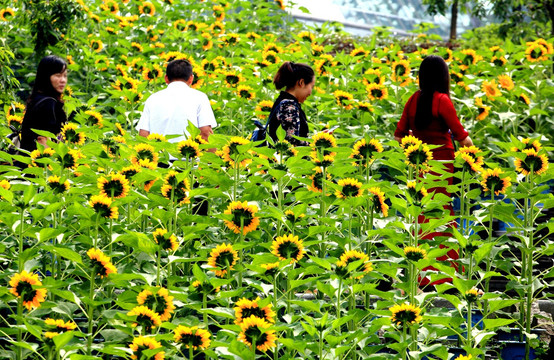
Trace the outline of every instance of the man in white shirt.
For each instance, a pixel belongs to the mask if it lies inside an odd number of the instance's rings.
[[[178,142],[185,139],[190,135],[186,129],[190,120],[200,131],[202,138],[207,141],[209,136],[213,133],[212,128],[218,126],[207,95],[202,92],[190,87],[193,81],[192,65],[186,60],[178,59],[170,62],[167,66],[165,80],[168,86],[164,89],[153,94],[147,99],[140,119],[136,127],[140,136],[146,137],[153,132],[162,135],[183,135],[169,140],[171,142]]]

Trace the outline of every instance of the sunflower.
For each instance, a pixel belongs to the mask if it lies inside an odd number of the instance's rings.
[[[220,286],[215,287],[209,282],[202,282],[198,280],[196,280],[191,284],[194,289],[199,292],[209,294],[213,294],[217,293],[221,290]]]
[[[263,319],[269,323],[275,323],[275,319],[276,314],[272,309],[272,305],[270,304],[262,308],[259,307],[258,303],[260,300],[259,296],[254,300],[250,300],[246,298],[243,298],[237,301],[234,308],[236,320],[235,319],[235,324],[240,325],[243,320],[252,316]]]
[[[223,6],[219,5],[214,5],[212,8],[214,18],[218,21],[223,21],[225,17],[225,9]]]
[[[256,96],[255,92],[253,91],[252,87],[244,85],[239,85],[237,88],[236,92],[239,97],[244,99],[251,100],[255,98]]]
[[[460,52],[465,55],[463,59],[462,60],[462,65],[467,66],[476,64],[478,61],[482,59],[482,57],[477,54],[475,50],[471,49],[464,49]]]
[[[267,330],[271,325],[266,321],[254,316],[250,316],[242,321],[240,326],[242,330],[237,339],[248,346],[252,346],[252,343],[255,342],[257,350],[265,352],[271,348],[276,346],[275,342],[276,338],[275,332],[271,330]]]
[[[409,304],[404,304],[400,305],[395,305],[388,309],[392,312],[391,318],[391,322],[399,326],[412,325],[422,321],[422,317],[420,316],[421,310],[419,307]]]
[[[351,51],[349,55],[352,57],[360,56],[365,57],[369,55],[369,51],[365,49],[362,47],[356,47]]]
[[[49,176],[47,180],[48,186],[54,193],[55,194],[60,194],[65,192],[69,190],[70,186],[69,180],[65,180],[62,184],[60,177],[56,176],[52,175],[54,176]],[[0,186],[2,186],[1,184],[0,182]],[[1,180],[4,181],[6,180]]]
[[[415,180],[409,180],[407,183],[407,187],[409,195],[410,195],[415,202],[416,203],[420,203],[424,197],[428,195],[428,193],[426,189],[421,185],[418,187]]]
[[[279,262],[275,262],[273,263],[265,263],[260,265],[260,267],[264,269],[264,274],[270,276],[274,276],[279,270],[280,263]]]
[[[244,77],[239,73],[233,70],[229,70],[231,71],[222,71],[223,79],[227,87],[237,87],[240,83],[244,82]]]
[[[155,13],[155,7],[153,3],[149,2],[142,2],[141,6],[140,4],[139,6],[139,10],[140,14],[151,16],[153,16]]]
[[[481,98],[479,97],[477,98],[475,98],[475,104],[477,107],[479,115],[475,118],[480,121],[483,120],[489,115],[491,107],[483,105],[483,102]]]
[[[374,110],[373,106],[369,103],[361,101],[356,104],[356,105],[358,109],[359,110],[364,113],[374,112]]]
[[[503,74],[498,76],[499,85],[504,89],[509,91],[513,90],[515,86],[513,82],[513,81],[509,75],[508,75]]]
[[[408,147],[403,151],[406,157],[406,164],[410,166],[415,167],[421,166],[423,168],[427,167],[428,163],[433,159],[433,155],[426,144],[420,143],[422,144],[412,145]]]
[[[91,261],[91,268],[99,275],[103,278],[111,274],[116,274],[117,270],[111,262],[110,258],[104,254],[101,250],[92,248],[87,251],[87,255]]]
[[[260,36],[260,35],[254,32],[249,32],[246,34],[246,38],[250,39],[250,40],[254,41],[262,36]]]
[[[371,195],[372,207],[382,213],[384,217],[388,217],[388,211],[389,207],[385,202],[385,193],[382,191],[377,187],[373,187],[369,189],[368,190],[368,191]]]
[[[202,33],[201,36],[201,43],[203,50],[208,50],[212,48],[213,46],[213,37],[208,33]]]
[[[319,150],[324,150],[330,148],[335,148],[337,145],[335,137],[331,134],[323,132],[319,132],[312,136],[312,140],[311,147],[316,149]]]
[[[315,172],[309,177],[312,181],[311,185],[309,187],[308,185],[308,190],[314,192],[322,192],[323,179],[323,175],[322,168],[320,167],[316,167],[312,169]],[[327,180],[328,180],[332,179],[329,173],[327,173]]]
[[[334,57],[331,55],[327,54],[323,54],[319,56],[319,59],[314,60],[315,65],[317,73],[320,75],[326,75],[328,74],[328,70],[332,68],[337,65],[337,61],[334,61]]]
[[[545,61],[548,59],[548,49],[544,46],[538,43],[534,42],[528,42],[527,44],[527,48],[525,52],[527,60],[532,63],[536,62]]]
[[[473,303],[477,301],[484,293],[482,290],[476,288],[472,288],[472,289],[467,290],[464,295],[465,295],[465,298],[468,303]]]
[[[368,94],[368,98],[372,100],[383,100],[388,98],[388,92],[387,88],[383,85],[373,83],[366,86],[366,90]]]
[[[368,166],[372,164],[375,158],[375,153],[379,153],[383,152],[383,147],[379,140],[375,139],[371,139],[367,142],[366,139],[361,139],[354,144],[353,149],[349,157],[356,160],[353,164],[356,166],[360,165],[363,166]]]
[[[216,21],[209,26],[209,30],[215,35],[221,35],[225,33],[225,25],[223,22],[219,21]]]
[[[255,216],[256,212],[258,211],[258,207],[254,204],[249,205],[246,201],[242,202],[238,201],[233,201],[227,208],[224,212],[225,215],[231,215],[232,219],[224,221],[227,227],[232,230],[237,234],[241,232],[241,226],[242,228],[242,234],[245,235],[252,231],[256,230],[256,229],[259,224],[259,218]]]
[[[333,164],[335,159],[334,154],[336,154],[337,153],[333,153],[320,157],[316,151],[314,151],[310,153],[310,155],[311,159],[315,166],[319,167],[326,168],[332,165]]]
[[[401,146],[403,150],[405,150],[410,147],[413,146],[417,146],[423,144],[422,141],[415,137],[411,135],[409,135],[404,137],[403,137],[400,143]]]
[[[541,144],[538,140],[534,140],[532,143],[530,138],[524,138],[520,140],[523,147],[521,150],[518,146],[511,147],[511,151],[516,152],[526,149],[533,149],[537,152],[541,151],[542,146]]]
[[[351,262],[363,261],[357,266],[358,267],[350,272],[359,272],[363,273],[355,278],[360,279],[366,274],[373,270],[373,266],[369,259],[368,255],[360,251],[356,250],[349,250],[344,252],[336,263],[336,270],[338,275],[344,277],[348,275],[349,271],[348,267]]]
[[[5,179],[1,179],[3,180],[0,180],[0,187],[6,190],[9,190],[11,187],[11,185],[9,181]]]
[[[8,21],[13,17],[15,16],[15,11],[12,9],[10,8],[0,9],[0,20],[4,21]]]
[[[280,236],[275,239],[272,243],[272,253],[277,256],[281,260],[285,260],[290,259],[291,263],[294,262],[300,261],[304,254],[304,246],[302,240],[299,240],[298,236],[290,234],[288,235]]]
[[[501,178],[500,176],[503,172],[498,168],[493,169],[487,169],[482,172],[482,179],[481,184],[483,188],[483,191],[487,192],[493,190],[495,195],[499,195],[500,193],[504,193],[511,185],[511,181],[510,177]]]
[[[495,80],[494,79],[490,81],[483,81],[482,86],[482,91],[486,94],[489,99],[494,100],[495,97],[501,96],[501,93]]]
[[[33,288],[42,285],[37,274],[28,273],[27,271],[23,270],[23,271],[12,276],[9,282],[9,286],[11,286],[10,293],[19,298],[21,298],[23,306],[27,308],[29,312],[34,308],[38,308],[42,302],[44,302],[46,298],[47,290],[43,288]]]
[[[478,155],[476,154],[482,153],[480,149],[474,146],[467,147],[463,147],[458,150],[455,154],[455,158],[463,160],[462,170],[473,174],[482,171],[482,167],[484,163],[483,156]]]
[[[177,251],[179,244],[177,238],[174,234],[169,234],[166,229],[158,228],[153,233],[153,237],[156,243],[160,245],[163,250],[170,251]]]
[[[467,355],[460,355],[454,360],[471,360],[473,359],[471,354]]]
[[[219,245],[210,252],[210,256],[208,260],[208,265],[212,268],[209,270],[214,271],[216,276],[220,277],[224,277],[227,272],[233,269],[238,260],[238,253],[232,248],[231,244],[226,244],[224,243]]]
[[[132,178],[132,177],[140,172],[141,172],[141,167],[137,165],[132,165],[122,168],[122,170],[120,172],[121,175],[125,176],[128,180]]]
[[[518,100],[526,104],[526,105],[530,105],[530,100],[529,96],[528,96],[524,93],[520,93],[519,97],[518,95]]]
[[[453,54],[452,50],[446,47],[440,49],[443,51],[443,52],[439,54],[445,61],[446,62],[451,62],[453,59]]]
[[[73,330],[77,328],[77,326],[74,322],[70,321],[66,322],[61,319],[56,319],[48,318],[46,319],[45,320],[45,325],[53,327],[55,327],[57,331],[69,331]]]
[[[139,293],[137,297],[137,302],[139,305],[143,305],[154,311],[155,313],[160,314],[160,321],[166,321],[170,320],[171,316],[175,309],[173,302],[174,297],[169,295],[168,290],[164,288],[160,288],[154,293],[149,290],[144,290]]]
[[[407,259],[411,261],[416,262],[420,260],[428,258],[427,257],[427,252],[423,249],[419,247],[406,246],[405,248],[404,246],[404,254]]]
[[[97,185],[100,191],[100,194],[106,197],[115,198],[122,198],[128,195],[130,189],[129,182],[125,176],[119,173],[117,174],[110,174],[109,179],[103,176],[98,179]]]
[[[400,81],[404,80],[405,77],[409,76],[411,70],[410,68],[410,64],[408,60],[401,60],[397,61],[392,62],[392,78],[391,76],[392,81]]]
[[[129,345],[129,348],[132,350],[133,354],[130,359],[140,360],[146,358],[151,358],[143,355],[143,351],[147,350],[151,350],[158,349],[162,347],[161,343],[157,341],[152,337],[148,337],[140,336],[141,337],[134,338],[132,344]],[[165,352],[161,351],[155,354],[153,358],[155,360],[163,360],[165,357]]]
[[[150,133],[147,137],[148,142],[149,141],[158,142],[167,142],[165,135],[156,133]]]
[[[284,214],[285,214],[286,221],[287,220],[293,224],[299,221],[306,216],[302,213],[295,213],[294,211],[290,210],[286,210]]]
[[[119,11],[119,6],[117,2],[113,0],[103,0],[103,3],[99,6],[103,9],[102,10],[110,12],[113,14],[117,14]]]
[[[502,67],[507,63],[507,59],[503,56],[493,56],[491,59],[491,63],[495,65],[496,66]]]
[[[86,137],[84,132],[77,132],[78,127],[77,124],[68,122],[62,127],[61,131],[61,135],[65,142],[79,146],[84,145]]]
[[[385,81],[385,76],[383,76],[380,70],[376,68],[371,68],[367,70],[366,70],[361,81],[367,86],[371,84],[383,85]]]
[[[209,348],[211,341],[211,335],[208,330],[200,329],[196,326],[188,327],[181,325],[174,329],[174,342],[185,345],[186,348],[199,349],[205,350],[205,349]]]
[[[262,53],[262,61],[257,63],[259,63],[262,67],[272,66],[270,65],[276,64],[280,62],[280,58],[278,56],[276,51],[272,50],[267,50]]]
[[[514,162],[515,167],[517,171],[527,176],[531,173],[538,175],[545,173],[548,168],[548,160],[547,156],[543,154],[539,155],[538,151],[532,147],[528,149],[523,149],[521,152],[526,156],[523,158],[517,157]]]
[[[187,179],[183,179],[185,180],[178,182],[175,186],[168,183],[164,184],[161,189],[162,196],[169,200],[173,199],[177,204],[181,205],[190,203],[190,199],[188,195],[190,190],[189,184]]]
[[[337,90],[332,94],[334,95],[338,105],[342,107],[347,110],[349,110],[353,108],[352,104],[351,104],[353,100],[353,95],[347,92],[341,90]]]
[[[315,43],[312,43],[311,48],[312,52],[312,56],[317,57],[322,55],[324,51],[325,50],[323,46]]]
[[[94,52],[95,52],[99,53],[103,48],[104,47],[102,41],[98,39],[92,39],[90,42],[90,46]]]
[[[247,157],[247,154],[240,153],[237,147],[242,145],[246,145],[250,143],[250,141],[244,138],[236,136],[233,136],[226,145],[222,148],[222,159],[232,167],[236,165],[235,161],[239,161],[238,166],[241,167],[245,167],[252,162],[251,158]]]
[[[28,166],[40,167],[44,167],[44,164],[41,164],[34,161],[37,160],[49,158],[52,158],[55,153],[55,151],[51,148],[44,148],[42,151],[38,149],[32,151],[30,156],[32,161],[30,165]]]
[[[342,188],[337,189],[335,193],[336,197],[346,199],[354,197],[359,197],[363,195],[362,183],[355,179],[351,178],[346,178],[344,179],[340,179],[337,183],[338,186]]]
[[[148,168],[154,169],[157,167],[157,163],[159,158],[157,152],[155,152],[154,147],[148,144],[137,144],[134,148],[137,154],[130,159],[133,164]]]
[[[202,153],[199,148],[199,143],[198,143],[192,139],[188,139],[186,140],[180,141],[177,145],[177,149],[183,158],[189,160],[198,157],[202,155]]]
[[[118,218],[118,207],[111,207],[112,199],[104,195],[92,195],[88,204],[95,210],[96,214],[105,218],[116,219]]]
[[[158,313],[151,309],[146,306],[141,305],[135,307],[127,313],[127,316],[136,316],[136,322],[131,325],[134,327],[141,326],[146,329],[153,329],[160,326],[162,322],[161,317]]]

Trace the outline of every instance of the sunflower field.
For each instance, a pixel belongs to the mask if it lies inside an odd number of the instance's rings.
[[[545,351],[544,338],[537,335],[540,320],[532,306],[551,294],[554,246],[552,140],[554,132],[553,40],[538,38],[519,44],[507,41],[489,49],[447,48],[435,44],[423,33],[408,40],[377,36],[340,42],[345,36],[334,26],[308,27],[293,21],[279,1],[77,0],[0,0],[0,111],[2,139],[21,124],[36,67],[42,55],[53,53],[67,59],[69,72],[64,101],[70,120],[63,128],[60,139],[27,155],[0,152],[0,359],[330,359],[447,359],[504,358],[509,343],[522,343],[525,358],[539,358]],[[448,185],[446,164],[432,159],[431,146],[408,136],[399,145],[392,136],[407,99],[418,89],[417,70],[426,54],[440,54],[450,66],[452,103],[476,146],[457,148],[453,185]],[[195,77],[193,87],[207,93],[219,124],[206,144],[192,125],[190,138],[175,144],[158,134],[140,138],[135,127],[146,99],[164,86],[165,64],[180,57],[191,61]],[[284,140],[284,131],[278,131],[279,140],[270,147],[249,141],[256,119],[264,124],[277,93],[271,82],[282,61],[306,62],[316,70],[316,87],[304,106],[311,127],[310,146],[294,147]],[[510,342],[501,342],[501,334],[513,334]],[[320,131],[339,124],[333,135]],[[170,155],[181,159],[166,168]],[[207,208],[208,216],[197,214],[201,206]],[[452,196],[434,190],[444,186]],[[24,171],[13,165],[15,161],[25,164]],[[453,201],[455,213],[446,210]]]

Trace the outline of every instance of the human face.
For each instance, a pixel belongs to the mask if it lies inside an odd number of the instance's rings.
[[[308,97],[311,95],[313,88],[315,84],[315,76],[310,83],[306,84],[303,79],[299,80],[297,84],[296,95],[296,97],[299,103],[303,103],[306,99]]]
[[[64,69],[62,72],[56,73],[50,76],[50,80],[53,87],[58,93],[62,94],[67,84],[67,69]]]

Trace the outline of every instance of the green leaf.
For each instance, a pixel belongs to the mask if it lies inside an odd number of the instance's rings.
[[[53,340],[58,350],[64,347],[74,336],[74,332],[72,331],[68,331],[54,337]]]
[[[484,330],[490,330],[509,325],[516,321],[515,319],[507,319],[498,318],[494,319],[485,319],[483,320],[484,326]]]
[[[285,131],[282,127],[283,126],[279,126],[276,131],[277,139],[280,141],[284,140],[286,136],[286,132]]]
[[[49,251],[58,255],[75,263],[82,264],[83,264],[83,262],[81,256],[76,252],[68,248],[65,248],[58,245],[59,246],[47,245],[42,245],[42,248],[47,251]]]

